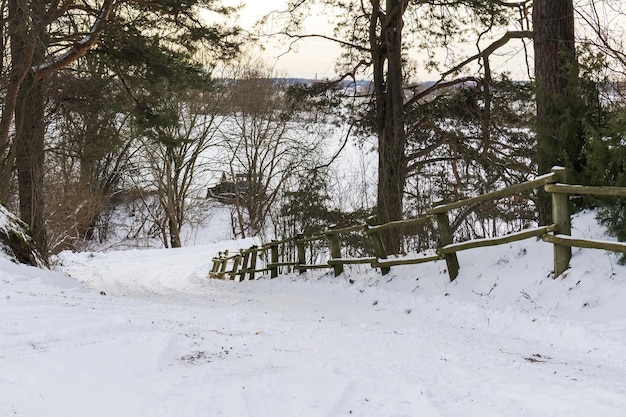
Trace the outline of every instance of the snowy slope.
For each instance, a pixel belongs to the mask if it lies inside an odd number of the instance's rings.
[[[626,416],[626,271],[614,255],[592,250],[575,250],[570,272],[555,281],[550,275],[552,256],[550,245],[531,239],[514,244],[459,253],[461,273],[455,282],[449,283],[443,262],[395,268],[385,277],[363,266],[356,267],[337,278],[319,273],[238,283],[207,279],[212,256],[219,250],[250,246],[252,242],[224,242],[173,250],[151,250],[82,254],[65,253],[60,258],[56,273],[0,262],[0,416],[226,416],[230,417],[361,416],[477,416]],[[589,212],[574,219],[574,231],[582,237],[600,237],[602,233]]]

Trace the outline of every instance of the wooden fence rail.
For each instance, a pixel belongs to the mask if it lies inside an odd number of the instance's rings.
[[[340,228],[331,228],[322,235],[306,237],[302,234],[278,241],[272,241],[260,247],[255,246],[230,256],[227,250],[214,257],[210,277],[225,279],[255,279],[256,274],[269,272],[271,278],[277,277],[283,267],[303,273],[310,269],[321,268],[333,269],[335,275],[342,274],[345,265],[363,264],[380,269],[383,275],[389,272],[391,267],[445,260],[450,279],[455,280],[460,268],[456,252],[482,247],[500,245],[535,237],[553,245],[554,259],[554,277],[561,275],[569,266],[572,247],[601,249],[626,253],[626,243],[571,238],[571,217],[569,199],[570,194],[626,197],[626,187],[596,187],[567,184],[567,170],[556,166],[552,172],[529,181],[474,197],[450,203],[439,202],[422,217],[377,225],[375,218],[368,219],[366,223]],[[462,242],[454,242],[449,220],[449,212],[456,209],[508,197],[541,187],[551,195],[553,224],[524,230],[499,237],[469,240]],[[439,243],[434,255],[411,257],[388,257],[380,235],[385,230],[430,224],[437,224]],[[358,258],[343,257],[342,252],[341,235],[359,232],[371,245],[372,255]],[[328,249],[329,259],[322,264],[307,264],[305,244],[316,241],[324,242]],[[295,249],[296,259],[279,261],[279,249],[280,245],[290,245]]]

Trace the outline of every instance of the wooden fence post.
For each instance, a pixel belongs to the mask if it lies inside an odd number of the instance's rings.
[[[234,280],[238,273],[242,258],[240,253],[233,258],[233,263],[231,271],[229,273],[229,278],[230,280]]]
[[[571,223],[569,205],[569,194],[565,193],[558,193],[552,192],[552,212],[553,222],[556,227],[555,233],[571,236]],[[571,246],[567,246],[554,244],[554,278],[559,276],[568,269],[572,253]],[[568,183],[568,173],[566,168],[560,167],[553,167],[552,172],[557,175],[557,181],[561,183]]]
[[[329,243],[329,247],[331,259],[341,259],[341,248],[338,234],[328,230],[325,234]],[[340,275],[343,271],[343,264],[333,264],[334,274],[336,276]]]
[[[435,214],[438,227],[440,248],[452,243],[453,243],[453,234],[449,222],[448,213],[446,212]],[[454,253],[444,254],[450,279],[452,282],[458,275],[459,269],[460,269],[457,255],[454,251]],[[442,204],[440,203],[436,203],[435,206]]]
[[[255,274],[258,255],[258,247],[255,245],[250,248],[250,254],[249,275],[249,280],[254,280],[255,278]]]
[[[387,259],[387,256],[381,236],[379,231],[369,232],[368,230],[367,234],[369,235],[371,241],[375,256],[379,259]],[[371,217],[366,220],[366,224],[371,227],[377,225],[376,217]],[[391,268],[389,267],[381,267],[381,274],[385,275],[389,273]]]
[[[220,265],[221,252],[219,252],[217,257],[215,257],[212,259],[213,263],[210,274],[210,276],[216,276],[217,273],[219,269]]]
[[[278,264],[279,249],[277,241],[273,240],[269,245],[270,246],[271,256],[271,263],[274,264],[270,269],[271,272],[270,275],[271,278],[275,278],[278,277],[278,267],[277,262]]]
[[[248,267],[250,256],[250,250],[245,250],[241,249],[240,253],[242,257],[241,269],[239,273],[240,277],[239,281],[243,281],[245,278],[246,273],[248,273]]]
[[[307,272],[305,266],[306,264],[306,260],[305,243],[301,240],[304,238],[304,234],[300,233],[296,235],[295,243],[297,250],[298,269],[300,274]]]
[[[225,275],[227,266],[228,259],[228,255],[229,251],[225,250],[222,255],[221,258],[221,263],[220,268],[218,273],[218,277],[222,280]]]

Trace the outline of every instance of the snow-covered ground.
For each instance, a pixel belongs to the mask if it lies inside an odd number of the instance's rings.
[[[0,416],[67,417],[77,416],[260,417],[335,416],[410,417],[626,416],[626,268],[618,264],[618,255],[592,250],[574,250],[571,270],[557,280],[551,278],[552,246],[531,238],[519,243],[459,253],[461,275],[450,284],[443,262],[394,268],[386,277],[361,265],[336,278],[328,274],[295,275],[240,283],[208,279],[211,258],[220,250],[251,246],[251,242],[221,242],[178,249],[138,250],[101,253],[63,253],[54,272],[0,262]],[[587,237],[603,237],[590,212],[574,219],[575,234]]]

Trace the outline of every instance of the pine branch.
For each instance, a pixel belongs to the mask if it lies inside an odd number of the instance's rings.
[[[468,58],[459,64],[440,75],[442,79],[459,70],[470,63],[479,59],[487,57],[506,44],[512,39],[516,39],[533,38],[533,31],[508,31],[501,38],[495,41],[486,48],[478,53]]]
[[[414,96],[404,104],[406,109],[411,106],[421,99],[438,90],[447,87],[460,84],[471,81],[478,82],[479,80],[475,77],[465,77],[449,81],[445,81],[446,77],[460,70],[472,62],[482,58],[487,58],[497,50],[506,44],[512,39],[533,38],[533,31],[509,31],[499,39],[495,41],[486,48],[478,53],[470,57],[443,73],[438,81],[430,87]]]

